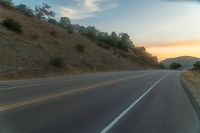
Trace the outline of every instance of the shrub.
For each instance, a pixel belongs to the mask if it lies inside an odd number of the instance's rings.
[[[30,37],[34,40],[36,40],[40,37],[36,34],[34,34]]]
[[[9,29],[16,32],[21,33],[22,33],[22,27],[19,23],[19,22],[11,18],[7,18],[3,21],[2,25],[3,25]]]
[[[200,70],[200,61],[199,61],[195,62],[196,63],[192,66],[194,66],[194,70]]]
[[[170,69],[177,69],[182,67],[181,64],[175,62],[170,65]]]
[[[50,34],[55,37],[57,37],[57,32],[55,31],[51,31]]]
[[[52,65],[57,68],[63,68],[64,66],[64,62],[63,58],[57,57],[55,57],[51,59],[50,60],[51,65]]]
[[[110,49],[110,46],[104,43],[98,42],[95,43],[100,47],[105,49],[108,50]]]
[[[34,16],[34,11],[25,5],[23,4],[21,4],[15,7],[15,8],[26,15],[26,16],[30,17]]]
[[[57,20],[55,19],[50,18],[48,21],[50,23],[54,25],[58,24]]]
[[[163,63],[159,63],[159,67],[163,69],[165,69],[165,65]]]
[[[1,5],[9,9],[13,9],[13,5],[12,0],[0,0],[0,5]]]
[[[80,52],[84,52],[84,46],[79,44],[77,45],[76,46],[76,50]]]
[[[74,32],[72,30],[68,30],[68,32],[69,34],[73,34]]]
[[[122,43],[118,43],[116,47],[119,49],[120,49],[127,52],[128,51],[128,47]]]

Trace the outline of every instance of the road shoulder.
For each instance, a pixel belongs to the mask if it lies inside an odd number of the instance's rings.
[[[182,73],[181,77],[180,78],[182,84],[185,91],[193,106],[200,120],[200,73],[198,72],[187,71],[187,72]]]

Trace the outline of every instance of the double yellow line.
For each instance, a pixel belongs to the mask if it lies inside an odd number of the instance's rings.
[[[115,80],[102,83],[101,83],[94,85],[86,87],[85,87],[78,89],[70,91],[58,93],[53,95],[46,96],[34,99],[20,102],[16,103],[3,106],[0,106],[0,112],[1,112],[17,108],[28,105],[44,101],[60,97],[75,93],[81,92],[94,88],[101,87],[107,85],[113,84],[119,82],[126,81],[124,80],[129,80],[135,78],[140,77],[151,74],[152,72],[151,73],[147,73],[139,75],[127,77],[125,78]]]

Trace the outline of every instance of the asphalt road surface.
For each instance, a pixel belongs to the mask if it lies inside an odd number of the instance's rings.
[[[200,121],[185,92],[181,85],[179,78],[182,71],[164,71],[158,70],[152,71],[148,71],[137,71],[117,72],[105,73],[89,74],[77,76],[71,76],[52,78],[29,80],[24,80],[0,82],[0,133],[199,133],[200,129]]]

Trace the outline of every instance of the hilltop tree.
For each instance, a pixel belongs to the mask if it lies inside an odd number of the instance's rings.
[[[38,18],[42,20],[46,20],[51,18],[54,17],[55,17],[55,13],[49,9],[52,9],[50,8],[52,7],[47,4],[43,4],[41,8],[41,6],[36,6],[35,9],[35,13]]]
[[[174,69],[174,70],[182,67],[182,65],[178,63],[175,62],[170,65],[170,69]]]
[[[200,61],[196,61],[198,62],[194,62],[196,63],[193,65],[195,70],[200,70]]]
[[[160,68],[165,69],[165,67],[164,63],[159,63]]]
[[[34,11],[25,5],[23,4],[19,4],[21,5],[17,5],[15,8],[20,11],[26,15],[32,17],[30,16],[34,16]]]
[[[62,17],[61,16],[60,21],[61,26],[66,27],[70,26],[71,24],[71,20],[67,17]]]
[[[50,23],[55,25],[58,24],[60,23],[56,21],[58,20],[51,18],[47,21]]]
[[[5,7],[10,9],[14,7],[13,6],[12,0],[0,0],[0,5],[4,6]]]

